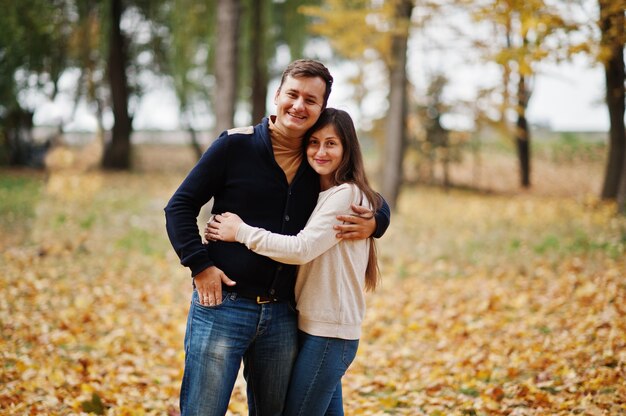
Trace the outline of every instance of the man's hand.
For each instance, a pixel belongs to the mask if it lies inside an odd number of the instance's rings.
[[[201,272],[194,277],[195,284],[198,294],[200,303],[205,306],[215,306],[222,303],[222,282],[229,286],[233,286],[237,283],[230,279],[218,268],[214,266],[211,266]]]
[[[336,238],[341,238],[349,240],[357,240],[369,238],[374,232],[376,228],[376,221],[374,217],[374,213],[369,209],[365,207],[352,204],[351,208],[356,215],[341,215],[337,216],[338,220],[346,223],[347,224],[335,225],[334,229],[339,231]]]

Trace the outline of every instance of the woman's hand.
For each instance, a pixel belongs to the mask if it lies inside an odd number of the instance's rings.
[[[227,212],[225,213],[216,215],[207,222],[205,229],[205,237],[207,241],[221,241],[232,242],[236,241],[236,234],[240,224],[244,222],[242,220],[238,215]]]

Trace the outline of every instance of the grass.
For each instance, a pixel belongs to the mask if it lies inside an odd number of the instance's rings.
[[[0,176],[0,216],[3,222],[15,224],[25,221],[33,217],[35,205],[40,198],[40,192],[44,182],[41,175],[28,175],[21,173],[14,173]]]
[[[421,187],[404,193],[402,203],[405,210],[393,217],[390,235],[378,243],[384,260],[394,265],[400,276],[412,276],[411,269],[422,268],[421,275],[432,276],[463,276],[469,267],[496,270],[504,265],[523,270],[538,261],[547,261],[555,265],[571,257],[620,259],[626,248],[624,237],[626,233],[626,224],[623,220],[614,218],[614,205],[597,202],[589,204],[572,199],[538,197],[526,194],[514,195],[483,195],[465,191],[454,190],[447,192],[438,189]]]
[[[0,175],[0,231],[7,236],[13,236],[7,239],[11,243],[23,240],[31,227],[35,214],[35,210],[38,202],[41,198],[41,191],[44,184],[44,179],[42,175],[22,172],[13,172],[13,173]]]

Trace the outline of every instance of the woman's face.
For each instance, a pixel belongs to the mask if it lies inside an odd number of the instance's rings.
[[[320,175],[321,179],[322,188],[326,189],[334,185],[334,175],[342,160],[343,154],[343,145],[333,125],[327,125],[313,133],[308,141],[306,150],[308,162],[316,172]]]

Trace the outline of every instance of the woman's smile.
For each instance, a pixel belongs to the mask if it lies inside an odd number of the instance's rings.
[[[320,183],[323,190],[327,189],[334,185],[334,174],[342,161],[343,155],[343,145],[333,125],[328,125],[316,131],[312,134],[307,144],[307,159],[312,168],[320,175]]]

